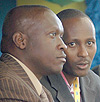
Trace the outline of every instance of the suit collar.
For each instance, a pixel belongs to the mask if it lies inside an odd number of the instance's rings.
[[[74,102],[74,100],[71,94],[70,93],[69,89],[67,89],[69,88],[65,86],[67,86],[62,77],[60,74],[54,74],[56,75],[52,75],[48,76],[49,80],[51,84],[51,87],[55,89],[57,97],[57,99],[61,102],[67,102],[65,101],[69,100],[69,102]],[[61,86],[62,84],[62,88]],[[57,83],[58,83],[58,84],[57,85]],[[61,83],[61,84],[60,85],[60,83]]]
[[[1,55],[0,60],[4,63],[6,63],[3,65],[7,66],[3,68],[7,68],[5,69],[9,71],[9,77],[13,78],[15,78],[13,79],[17,81],[18,79],[18,82],[22,84],[23,88],[25,85],[25,90],[28,89],[26,90],[30,90],[30,91],[34,96],[31,95],[30,93],[29,96],[30,94],[32,98],[36,97],[38,99],[35,99],[39,102],[41,101],[40,97],[37,92],[33,85],[28,76],[24,70],[18,62],[13,58],[7,54],[5,53],[6,54],[2,54],[2,57]],[[53,99],[51,95],[45,87],[43,87],[44,91],[45,91],[50,102],[53,102]]]
[[[13,56],[9,54],[9,55],[17,61],[21,66],[27,74],[32,83],[37,91],[40,97],[40,95],[42,90],[42,86],[40,82],[31,70],[24,64],[19,60]]]
[[[26,73],[19,63],[13,58],[9,55],[9,54],[6,53],[2,54],[2,55],[0,59],[2,61],[8,66],[9,66],[8,69],[9,70],[13,71],[18,78],[22,80],[24,80],[22,81],[26,83],[31,87],[29,88],[33,88],[35,91],[35,89],[31,81]]]
[[[52,75],[48,76],[49,80],[51,84],[51,87],[55,89],[57,97],[57,99],[61,102],[66,102],[68,100],[70,102],[74,102],[74,100],[70,93],[69,89],[68,88],[67,86],[66,88],[66,84],[63,79],[61,75],[59,74],[54,74],[56,75]],[[79,78],[80,82],[81,96],[83,101],[81,102],[95,102],[93,101],[95,98],[95,94],[94,96],[95,92],[92,87],[92,90],[90,87],[91,81],[89,77],[89,74],[87,76]],[[88,72],[90,73],[92,72]],[[62,88],[61,86],[62,84]]]
[[[95,92],[93,88],[90,88],[91,84],[92,84],[90,78],[89,79],[88,75],[87,75],[83,77],[80,77],[80,84],[81,88],[80,86],[81,90],[81,95],[83,102],[94,102],[95,100],[94,101],[95,98],[95,94],[94,96]],[[89,71],[89,73],[90,73],[90,72]]]

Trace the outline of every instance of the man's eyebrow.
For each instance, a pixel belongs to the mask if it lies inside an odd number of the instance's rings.
[[[96,40],[96,37],[90,37],[92,38],[88,38],[87,40]]]

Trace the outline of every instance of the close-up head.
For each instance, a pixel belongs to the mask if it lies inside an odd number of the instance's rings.
[[[88,16],[84,13],[78,10],[74,9],[67,9],[65,10],[64,10],[57,14],[57,16],[61,19],[64,29],[64,34],[63,38],[65,43],[67,46],[67,50],[65,50],[66,56],[67,56],[66,58],[66,62],[64,66],[64,71],[69,75],[76,76],[74,77],[78,76],[77,77],[85,76],[88,72],[91,66],[91,64],[96,52],[96,40],[95,29],[94,25]]]
[[[19,6],[12,9],[7,15],[4,22],[2,32],[2,36],[1,49],[2,53],[9,53],[11,54],[20,60],[28,67],[33,71],[34,69],[34,74],[38,74],[39,72],[42,76],[43,75],[50,73],[54,73],[59,72],[61,71],[66,60],[65,59],[66,56],[64,52],[64,49],[66,49],[66,46],[63,41],[62,38],[64,32],[63,27],[61,22],[54,12],[48,8],[44,6],[38,5],[26,5],[22,6]]]

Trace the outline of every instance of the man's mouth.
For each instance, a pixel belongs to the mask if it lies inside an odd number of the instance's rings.
[[[76,65],[78,68],[83,69],[83,70],[88,68],[89,64],[89,62],[85,61],[87,62],[81,62]]]
[[[81,64],[76,66],[81,69],[86,69],[88,66],[88,64]]]
[[[61,56],[56,58],[60,59],[59,60],[65,63],[66,61],[66,56]]]

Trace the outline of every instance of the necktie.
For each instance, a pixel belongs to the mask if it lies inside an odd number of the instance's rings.
[[[76,77],[73,83],[74,94],[75,102],[80,102],[80,91],[79,86],[78,77]]]
[[[41,95],[40,93],[41,102],[49,102],[48,98],[43,88],[42,87]]]

